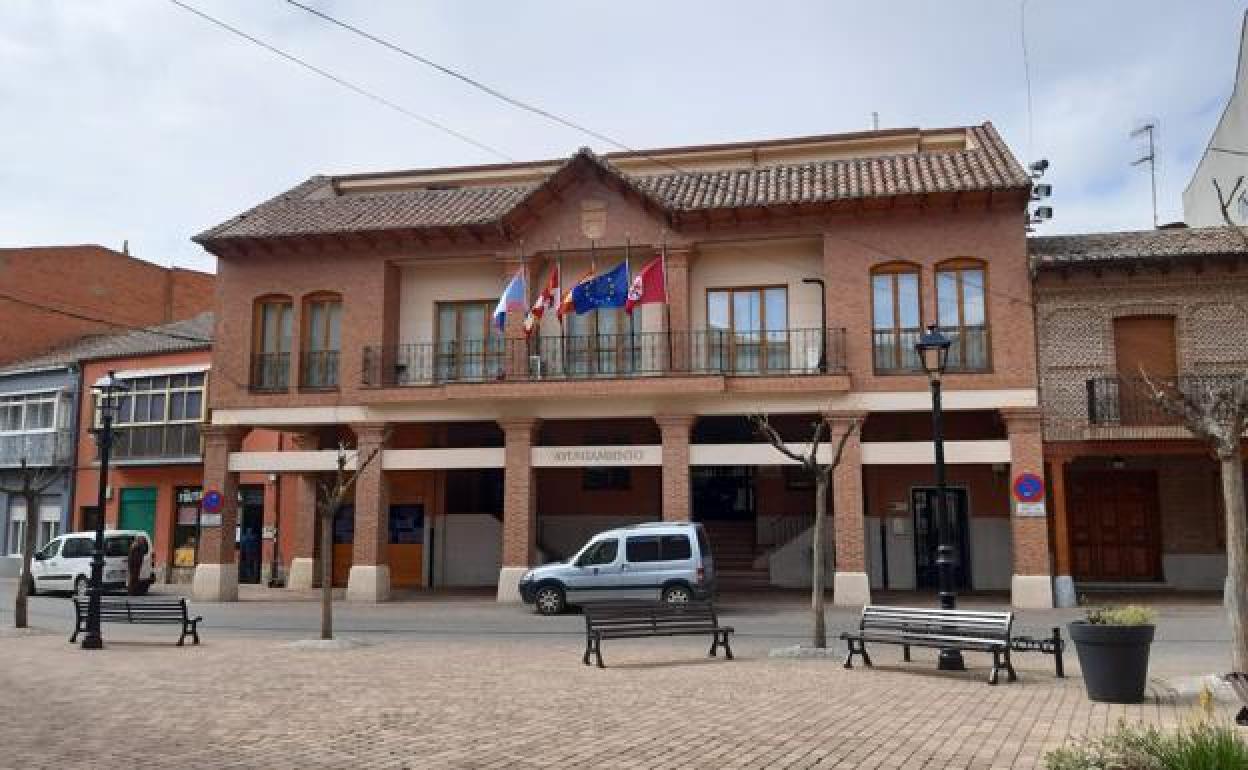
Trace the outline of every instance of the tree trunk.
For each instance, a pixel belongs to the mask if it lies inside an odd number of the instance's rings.
[[[824,572],[824,559],[826,516],[826,502],[828,482],[828,474],[820,470],[815,470],[816,509],[812,534],[812,601],[813,623],[813,647],[826,648],[826,627],[824,607],[825,581]]]
[[[320,550],[321,608],[321,639],[328,640],[333,639],[332,608],[333,554],[333,519],[332,514],[321,517]]]
[[[28,627],[28,605],[29,601],[28,590],[32,582],[31,573],[32,557],[36,547],[39,525],[38,494],[28,493],[23,495],[26,502],[26,521],[22,549],[21,579],[19,581],[15,604],[15,628],[24,628]]]
[[[1228,581],[1225,600],[1231,632],[1232,644],[1232,664],[1235,671],[1248,673],[1248,514],[1245,503],[1244,471],[1242,451],[1237,440],[1231,456],[1220,456],[1222,490],[1227,519],[1226,526],[1226,547],[1228,563]]]

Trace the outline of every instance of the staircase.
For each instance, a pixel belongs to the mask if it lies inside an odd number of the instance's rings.
[[[769,585],[769,571],[764,567],[755,567],[756,549],[755,523],[751,521],[705,521],[703,524],[711,545],[718,588],[737,591],[766,589]]]

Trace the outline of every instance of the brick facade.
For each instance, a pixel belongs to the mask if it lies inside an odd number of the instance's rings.
[[[687,521],[692,518],[689,471],[689,441],[694,419],[692,415],[661,415],[655,419],[661,431],[663,452],[662,483],[662,518],[666,521]]]
[[[111,334],[127,328],[148,326],[188,318],[212,308],[214,275],[178,268],[165,268],[101,246],[83,245],[53,247],[0,249],[0,285],[13,299],[0,296],[0,364],[30,357],[89,334]]]

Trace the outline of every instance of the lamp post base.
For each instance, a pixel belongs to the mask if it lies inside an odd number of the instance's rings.
[[[945,671],[966,671],[966,666],[961,651],[957,649],[941,649],[938,659],[938,670]]]
[[[81,642],[81,649],[88,650],[96,650],[104,648],[102,638],[98,635],[91,635],[89,634],[84,636]]]

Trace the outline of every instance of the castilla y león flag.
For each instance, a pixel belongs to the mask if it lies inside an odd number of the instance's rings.
[[[638,272],[634,277],[629,288],[625,305],[625,311],[631,313],[635,305],[650,303],[663,303],[667,301],[663,260],[661,256],[651,261]]]
[[[524,321],[524,329],[526,334],[530,334],[538,326],[546,310],[555,306],[556,299],[559,295],[559,287],[560,278],[559,269],[556,265],[551,271],[545,286],[536,299]]]

